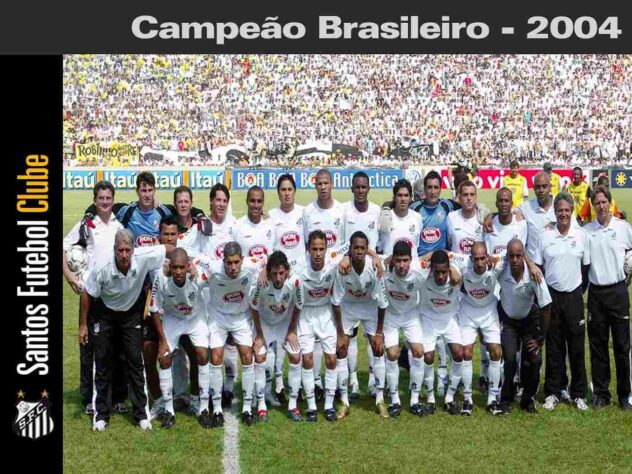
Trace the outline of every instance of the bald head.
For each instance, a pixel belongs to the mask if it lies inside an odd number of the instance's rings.
[[[545,172],[539,172],[534,179],[534,192],[536,196],[538,203],[543,207],[550,203],[550,194],[551,188],[549,175]]]
[[[535,175],[534,180],[534,185],[537,184],[549,184],[550,186],[550,178],[549,174],[543,171],[542,171]]]
[[[524,247],[523,243],[519,239],[515,238],[511,240],[510,240],[507,245],[507,251],[509,254],[510,250],[515,253],[519,253],[523,255],[524,255]]]
[[[185,249],[181,248],[175,248],[171,253],[170,257],[170,261],[174,263],[183,264],[188,262],[188,255]]]

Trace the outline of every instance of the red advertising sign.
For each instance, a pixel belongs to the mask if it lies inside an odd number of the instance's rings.
[[[510,174],[510,169],[481,169],[473,179],[478,189],[500,189],[502,186],[502,178]],[[560,188],[568,184],[572,181],[572,169],[555,169],[552,171],[560,176]],[[519,173],[527,179],[528,188],[533,189],[533,179],[543,169],[520,169]],[[446,169],[441,169],[442,184],[442,188],[450,188],[450,171]],[[584,180],[588,179],[585,175]]]

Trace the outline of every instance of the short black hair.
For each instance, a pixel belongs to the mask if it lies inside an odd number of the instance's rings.
[[[325,233],[321,230],[317,229],[309,233],[307,243],[307,248],[309,248],[313,240],[317,239],[321,239],[325,241],[326,244],[327,242],[327,237]]]
[[[412,185],[411,184],[408,180],[404,178],[405,179],[399,179],[395,184],[393,188],[393,197],[397,194],[400,189],[405,188],[409,191],[411,198],[413,197]]]
[[[463,182],[464,183],[467,182],[469,178],[468,177],[467,173],[464,171],[458,171],[454,176],[454,189],[458,191]]]
[[[246,202],[247,202],[250,196],[251,192],[256,191],[257,191],[261,192],[265,200],[265,193],[263,189],[259,186],[258,185],[254,185],[248,189],[246,197]]]
[[[449,264],[449,257],[446,251],[441,249],[437,250],[435,250],[432,255],[430,261],[431,267],[442,264]]]
[[[367,184],[370,184],[370,181],[368,175],[363,171],[359,171],[353,175],[351,183],[352,183],[352,188],[354,181],[358,178],[363,178],[367,180]]]
[[[424,188],[426,188],[429,180],[437,179],[438,180],[440,185],[442,180],[440,175],[436,170],[432,170],[426,174],[424,178]]]
[[[216,183],[211,189],[209,194],[210,200],[213,200],[216,196],[217,192],[223,192],[226,196],[228,201],[230,201],[230,192],[227,186],[222,183]]]
[[[580,171],[578,172],[583,173],[583,171],[581,167],[577,166],[575,167],[574,167],[572,171],[574,172],[576,171]]]
[[[519,164],[517,160],[512,160],[514,161],[511,161],[510,165],[510,169],[514,167],[519,167]]]
[[[412,257],[412,253],[411,248],[406,241],[398,241],[394,244],[393,249],[393,257],[398,256],[407,256]]]
[[[176,216],[172,215],[169,215],[162,218],[159,225],[159,230],[162,230],[163,225],[169,226],[174,225],[178,226],[178,222]]]
[[[274,251],[269,257],[266,266],[266,271],[269,272],[271,271],[273,267],[282,266],[288,271],[290,267],[286,254],[281,251]]]
[[[192,191],[189,187],[185,185],[181,185],[174,190],[174,194],[173,201],[175,206],[176,202],[178,193],[179,194],[184,192],[188,193],[190,198],[191,202],[193,202],[193,198]]]
[[[113,198],[115,194],[115,189],[113,185],[110,181],[104,180],[100,180],[102,181],[97,182],[94,187],[93,190],[93,199],[96,199],[98,192],[98,191],[105,190],[110,190]]]
[[[280,175],[277,181],[277,185],[276,187],[278,192],[280,191],[280,187],[282,182],[287,180],[288,182],[289,180],[293,187],[295,191],[296,189],[296,185],[294,177],[290,174],[289,173],[285,173],[285,174]]]
[[[365,240],[368,248],[369,240],[365,233],[361,231],[357,231],[352,234],[350,238],[349,243],[352,247],[354,239],[360,238]]]
[[[136,179],[136,189],[138,190],[143,183],[147,185],[155,188],[156,181],[154,176],[151,172],[145,171],[141,171],[138,175]]]

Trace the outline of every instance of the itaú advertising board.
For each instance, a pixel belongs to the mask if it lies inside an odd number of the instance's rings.
[[[478,189],[500,189],[503,185],[503,177],[510,175],[510,169],[479,169],[473,180]],[[560,188],[571,183],[572,179],[572,168],[567,169],[555,169],[552,171],[560,176]],[[520,169],[518,173],[527,179],[527,184],[529,189],[533,189],[533,180],[535,176],[543,170],[541,169]],[[442,188],[451,188],[451,170],[441,169],[442,184]],[[589,179],[584,177],[585,180]]]
[[[98,169],[82,168],[66,168],[64,172],[64,190],[92,190],[97,181],[104,180],[110,181],[116,189],[135,189],[138,173],[145,169],[135,168],[102,168]],[[152,172],[156,180],[156,188],[172,190],[182,185],[186,185],[193,189],[209,189],[218,182],[224,183],[226,178],[224,168],[213,169],[193,168],[189,169],[173,168],[166,169],[155,168],[146,170]]]
[[[237,168],[232,170],[231,188],[235,190],[246,190],[256,185],[264,189],[276,189],[278,178],[285,173],[293,175],[298,189],[314,189],[317,169],[257,169]],[[369,183],[372,189],[391,189],[397,181],[403,177],[403,172],[399,169],[345,169],[329,168],[332,178],[334,189],[350,189],[353,175],[360,171],[365,172],[369,178]]]

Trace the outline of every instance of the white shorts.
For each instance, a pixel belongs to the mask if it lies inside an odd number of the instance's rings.
[[[236,315],[218,315],[217,313],[208,319],[208,325],[210,336],[210,349],[224,347],[229,334],[233,336],[234,341],[238,345],[251,347],[253,344],[253,338],[251,320],[249,313],[244,313]]]
[[[406,342],[420,345],[423,341],[423,331],[418,312],[414,309],[404,314],[397,315],[390,313],[387,308],[384,321],[384,339],[386,348],[399,346],[399,330],[404,334]]]
[[[163,314],[162,321],[162,326],[169,348],[170,352],[175,352],[178,348],[180,336],[187,335],[191,340],[195,347],[209,348],[209,329],[205,317],[198,316],[193,318],[180,318]]]
[[[500,326],[498,317],[496,304],[490,306],[486,308],[478,308],[462,301],[458,316],[458,320],[462,333],[463,345],[471,345],[475,343],[478,330],[482,335],[485,343],[500,344]]]
[[[303,306],[299,320],[297,334],[302,354],[308,354],[313,352],[316,339],[319,338],[324,354],[336,354],[337,333],[333,318],[333,312],[330,304],[321,306]]]
[[[462,345],[462,334],[457,319],[456,315],[441,317],[442,318],[431,317],[421,314],[421,324],[423,332],[423,338],[422,342],[425,353],[435,351],[436,345],[438,338],[443,337],[447,344],[458,344]]]
[[[363,333],[374,336],[377,329],[377,303],[357,303],[353,304],[341,305],[343,329],[346,335],[351,336],[362,321]]]
[[[290,346],[285,344],[285,339],[290,321],[284,321],[278,324],[268,324],[262,318],[261,323],[264,338],[268,348],[272,346],[275,342],[283,347],[289,354],[299,354],[301,351],[294,351]],[[253,338],[255,335],[254,326],[253,328]],[[258,354],[262,356],[262,353]]]

